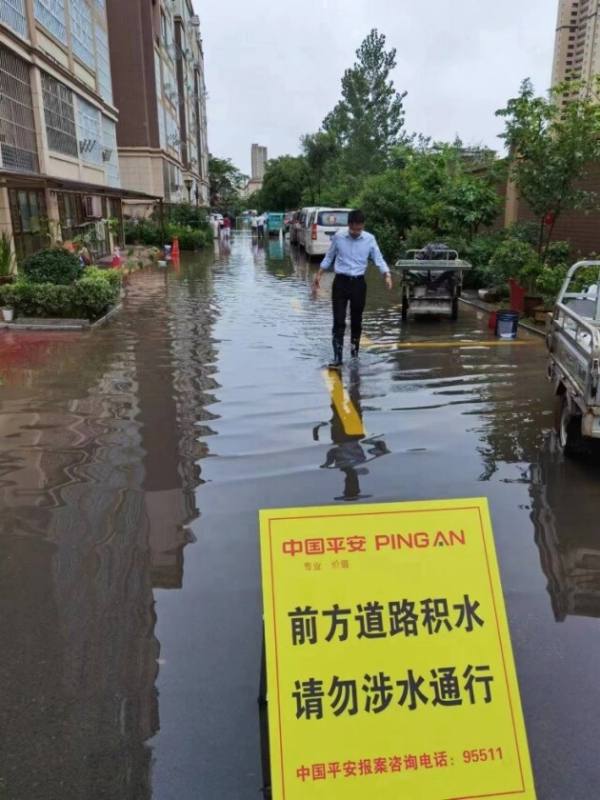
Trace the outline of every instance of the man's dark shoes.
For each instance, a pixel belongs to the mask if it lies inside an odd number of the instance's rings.
[[[360,345],[360,341],[354,340],[352,340],[351,347],[351,354],[352,358],[358,358],[359,354]]]

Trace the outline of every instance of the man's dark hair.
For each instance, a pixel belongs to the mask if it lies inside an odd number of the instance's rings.
[[[365,216],[362,210],[357,209],[352,211],[351,211],[348,217],[348,225],[357,224],[365,224]]]

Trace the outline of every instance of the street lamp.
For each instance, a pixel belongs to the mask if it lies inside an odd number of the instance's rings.
[[[194,182],[192,178],[188,178],[184,179],[184,181],[188,194],[188,203],[192,204],[191,203],[191,190]]]

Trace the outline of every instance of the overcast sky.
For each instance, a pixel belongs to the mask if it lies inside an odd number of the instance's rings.
[[[194,0],[202,25],[208,94],[209,149],[215,156],[231,158],[246,174],[250,171],[250,143],[257,142],[268,147],[269,157],[298,152],[300,135],[317,130],[324,117],[339,99],[341,78],[345,69],[354,63],[356,49],[373,26],[386,34],[388,47],[396,47],[398,64],[393,76],[397,89],[409,91],[405,102],[407,129],[448,141],[459,135],[467,143],[501,147],[497,136],[502,126],[493,113],[515,94],[523,77],[531,77],[540,93],[548,89],[550,81],[558,0],[304,0],[295,3],[288,0]]]

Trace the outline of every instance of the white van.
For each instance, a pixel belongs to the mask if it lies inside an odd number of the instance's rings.
[[[309,218],[311,217],[314,211],[314,207],[306,207],[301,209],[296,225],[296,243],[302,247],[306,247],[306,242],[309,237],[306,232]]]
[[[304,232],[306,253],[310,256],[320,256],[325,255],[329,248],[332,238],[339,230],[348,226],[348,219],[351,209],[327,208],[320,207],[309,210],[312,211],[308,216]]]

